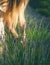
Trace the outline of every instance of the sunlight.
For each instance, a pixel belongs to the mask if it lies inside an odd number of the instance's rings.
[[[5,40],[5,38],[4,27],[3,18],[1,16],[0,19],[0,41],[1,39],[4,43]]]
[[[5,41],[5,39],[4,28],[3,18],[1,16],[0,19],[0,57],[3,53],[3,44]]]

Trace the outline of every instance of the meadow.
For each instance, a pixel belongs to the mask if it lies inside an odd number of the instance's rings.
[[[50,20],[44,16],[42,16],[38,13],[33,10],[29,7],[28,7],[25,13],[26,19],[26,25],[27,23],[26,32],[26,40],[25,44],[22,45],[20,42],[21,39],[18,39],[18,40],[13,37],[12,34],[11,35],[7,28],[5,28],[5,32],[6,36],[5,42],[0,46],[3,48],[3,52],[0,59],[0,65],[50,65]],[[21,33],[20,32],[20,28],[18,25],[17,30],[20,35]]]

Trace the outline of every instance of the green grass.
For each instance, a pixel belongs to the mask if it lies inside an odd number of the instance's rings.
[[[13,37],[7,29],[8,28],[5,29],[6,33],[6,40],[4,44],[5,47],[4,50],[2,57],[2,59],[0,59],[0,64],[3,65],[50,65],[50,54],[49,56],[50,52],[50,31],[49,26],[50,22],[45,23],[47,22],[45,20],[44,22],[44,17],[40,20],[38,19],[34,20],[34,19],[30,17],[29,19],[28,16],[26,16],[27,24],[26,32],[27,36],[26,38],[27,40],[25,45],[24,46],[21,44],[19,38],[18,40]]]

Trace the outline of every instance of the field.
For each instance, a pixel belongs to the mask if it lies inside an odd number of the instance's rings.
[[[27,36],[26,34],[26,40],[25,44],[22,45],[20,42],[20,39],[18,39],[18,40],[13,37],[10,33],[6,27],[5,29],[6,39],[4,43],[2,43],[2,45],[0,47],[2,47],[2,54],[0,53],[1,54],[0,57],[1,57],[0,60],[0,65],[50,65],[50,23],[49,19],[44,16],[42,16],[38,13],[33,10],[32,8],[28,7],[26,10],[25,14],[26,18],[26,22],[27,26],[26,28],[26,32]],[[18,32],[20,35],[20,29],[18,26]]]

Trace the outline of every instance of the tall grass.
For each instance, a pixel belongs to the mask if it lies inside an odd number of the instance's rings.
[[[6,33],[6,39],[4,44],[3,42],[4,48],[4,52],[3,50],[2,58],[0,60],[0,64],[3,65],[50,65],[50,26],[49,25],[50,23],[47,19],[47,21],[43,19],[46,17],[42,17],[42,19],[38,20],[40,19],[34,19],[30,17],[30,19],[27,14],[26,18],[27,22],[26,35],[27,33],[26,37],[26,41],[27,39],[26,44],[23,44],[23,46],[20,42],[20,39],[18,39],[18,40],[13,37],[7,29],[8,28],[5,29]]]

